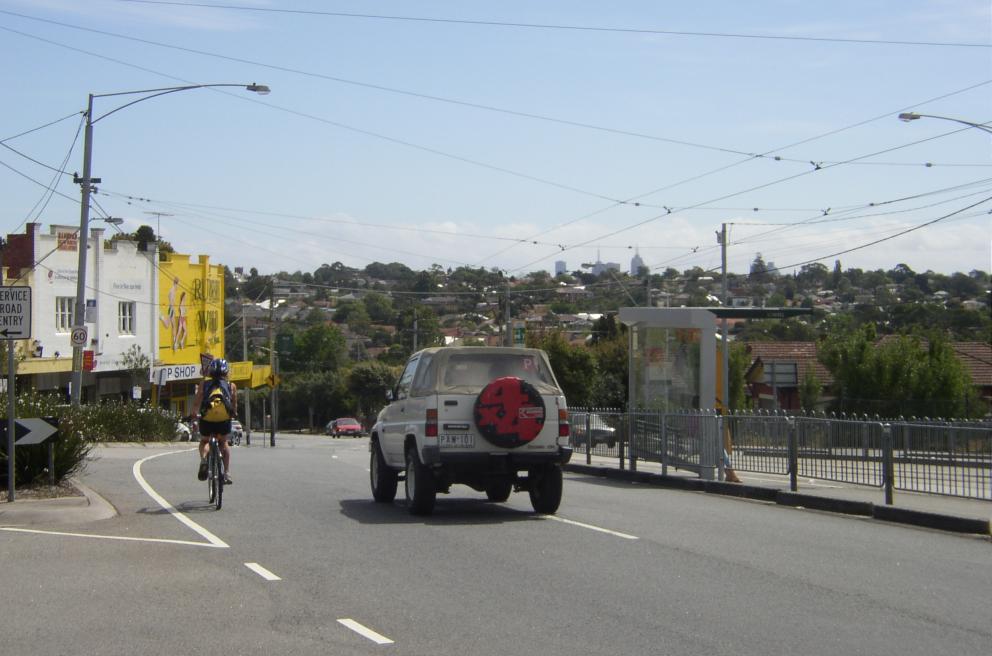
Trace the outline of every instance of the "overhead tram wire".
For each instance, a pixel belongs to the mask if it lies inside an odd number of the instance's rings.
[[[888,148],[852,158],[830,165],[819,166],[812,169],[724,195],[687,207],[682,211],[689,210],[769,187],[825,170],[827,170],[853,162],[886,153],[917,145],[970,129],[966,127],[897,146]],[[611,237],[647,224],[675,213],[670,211],[664,214],[657,215],[647,219],[610,232],[574,246],[572,248],[582,247],[594,242]],[[556,255],[558,253],[552,253],[527,263],[514,270],[518,271],[535,264],[540,261]]]
[[[0,10],[0,12],[27,19],[137,42],[157,47],[177,50],[201,56],[221,59],[319,79],[417,98],[531,119],[598,131],[724,153],[741,155],[751,158],[766,158],[769,153],[752,153],[727,147],[688,141],[544,115],[531,112],[527,112],[380,85],[242,58],[136,37],[8,11]],[[1,29],[70,49],[76,48],[1,25]],[[775,161],[782,161],[806,164],[810,158],[799,158],[777,157]],[[905,166],[905,163],[865,163],[873,165]],[[984,164],[964,164],[961,166],[992,166]],[[82,51],[93,56],[104,57],[96,53]]]
[[[49,127],[73,117],[74,116],[83,116],[85,112],[81,111],[76,111],[59,119],[57,119],[49,122],[35,128],[30,129],[6,138],[0,139],[0,143],[4,143]]]
[[[771,269],[776,271],[793,268],[832,258],[876,245],[921,229],[945,220],[960,214],[992,200],[992,196],[988,196],[982,200],[937,218],[912,227],[883,238],[840,251],[804,261],[781,266]]]
[[[200,2],[180,2],[164,0],[119,0],[126,3],[206,8],[344,18],[352,18],[442,24],[582,32],[631,34],[636,35],[663,35],[667,36],[794,41],[825,43],[917,46],[989,48],[991,44],[958,42],[927,42],[921,41],[780,35],[673,30],[534,23],[393,15],[279,8]]]
[[[987,79],[960,89],[942,94],[917,103],[912,104],[893,112],[888,112],[851,124],[800,140],[784,146],[765,151],[762,155],[766,156],[860,127],[876,121],[886,119],[902,111],[959,95],[992,84],[992,79]],[[643,194],[628,198],[625,202],[630,203],[661,192],[708,177],[752,161],[752,156],[697,174]],[[618,205],[610,206],[562,223],[543,231],[533,234],[531,238],[541,236],[612,209]],[[504,253],[508,249],[504,249],[481,260],[479,264]]]
[[[493,166],[480,162],[457,156],[389,137],[372,132],[363,130],[317,117],[312,115],[271,104],[260,101],[256,99],[248,99],[239,97],[239,99],[262,104],[272,108],[296,114],[304,117],[323,122],[345,129],[351,130],[374,137],[383,139],[411,147],[416,148],[468,163],[500,171],[535,181],[577,192],[600,197],[613,203],[610,207],[597,211],[561,225],[555,227],[549,230],[552,231],[591,216],[595,215],[619,205],[628,204],[637,199],[676,186],[737,165],[758,158],[765,157],[766,154],[748,156],[745,160],[725,166],[710,172],[668,186],[628,200],[614,199],[598,194],[570,187],[564,185],[525,174],[518,173],[511,170]],[[188,82],[187,80],[166,74],[143,67],[95,53],[68,46],[64,44],[0,26],[0,29],[4,29],[27,37],[36,39],[61,47],[91,55],[96,57],[106,59],[127,66],[153,73],[170,79]],[[105,34],[119,38],[132,39],[134,38],[112,33],[108,33],[98,30],[94,30],[60,22],[47,20],[6,11],[0,9],[0,13],[5,13],[33,20],[61,25],[66,27]],[[958,91],[949,93],[939,97],[937,99],[946,97],[972,89],[992,82],[992,79]],[[827,133],[827,135],[836,133],[873,120],[877,120],[877,118]],[[787,148],[819,138],[826,135],[820,135],[777,150],[783,150]],[[482,260],[483,262],[495,256],[495,254]],[[910,107],[914,107],[923,103],[918,103]],[[155,45],[163,45],[153,42],[151,43]],[[924,102],[930,102],[936,99],[932,99]],[[548,232],[537,233],[542,235]],[[199,53],[209,55],[211,53]],[[784,159],[779,156],[779,160]],[[169,47],[167,44],[163,47]],[[220,90],[214,90],[220,92]]]

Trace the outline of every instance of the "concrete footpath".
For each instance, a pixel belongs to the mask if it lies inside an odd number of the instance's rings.
[[[990,520],[992,516],[992,502],[933,494],[924,494],[894,490],[892,505],[886,505],[884,491],[880,488],[819,480],[799,479],[797,492],[791,492],[789,476],[737,471],[742,484],[702,480],[693,473],[669,467],[665,476],[659,463],[638,461],[638,471],[620,470],[617,457],[592,456],[588,465],[585,453],[574,453],[570,463],[565,467],[566,471],[671,489],[694,491],[762,501],[795,507],[874,518],[880,520],[967,534],[990,535]]]

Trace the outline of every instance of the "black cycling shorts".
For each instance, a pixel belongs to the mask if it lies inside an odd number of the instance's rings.
[[[199,432],[202,438],[207,438],[211,436],[226,436],[230,434],[232,430],[232,422],[230,419],[225,421],[215,422],[201,419],[199,423]]]

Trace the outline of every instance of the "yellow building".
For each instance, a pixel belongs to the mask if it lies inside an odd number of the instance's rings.
[[[151,373],[152,382],[159,394],[159,399],[183,417],[195,412],[191,405],[196,385],[202,378],[202,366],[212,358],[226,358],[224,322],[225,284],[224,266],[211,264],[207,255],[199,255],[197,261],[192,261],[191,255],[167,253],[159,264],[159,338],[158,351]],[[229,379],[243,390],[263,385],[270,371],[268,366],[254,365],[250,362],[232,362]]]

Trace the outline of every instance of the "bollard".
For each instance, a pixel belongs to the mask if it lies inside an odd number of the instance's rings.
[[[885,500],[885,505],[893,505],[893,500],[894,478],[895,477],[894,466],[892,430],[890,423],[882,424],[883,473]]]
[[[798,491],[798,431],[794,418],[788,417],[786,420],[788,428],[788,451],[790,482],[790,489],[793,493]]]

